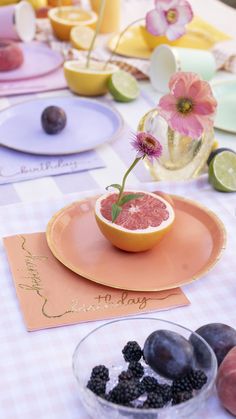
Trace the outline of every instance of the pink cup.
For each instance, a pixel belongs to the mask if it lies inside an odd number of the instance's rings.
[[[30,41],[34,38],[36,30],[36,19],[34,10],[31,4],[26,1],[21,1],[20,3],[11,5],[5,6],[0,7],[0,39],[8,39],[21,41],[25,42]]]

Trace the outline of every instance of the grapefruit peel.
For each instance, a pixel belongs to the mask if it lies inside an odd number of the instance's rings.
[[[165,235],[169,231],[173,224],[175,217],[174,211],[169,202],[159,195],[153,193],[141,191],[134,192],[142,196],[134,200],[123,205],[122,210],[115,222],[112,222],[110,209],[112,200],[111,197],[116,195],[114,192],[105,194],[98,198],[95,205],[95,216],[97,224],[101,232],[107,240],[111,242],[117,248],[130,252],[139,252],[148,250],[155,246]],[[154,224],[158,224],[156,221],[159,217],[159,225],[152,225],[145,226],[150,220],[152,224],[155,218]],[[143,225],[139,228],[140,219]],[[144,209],[147,211],[145,215]],[[106,214],[107,218],[102,214]],[[160,220],[164,216],[165,219]],[[156,219],[157,212],[158,214]]]

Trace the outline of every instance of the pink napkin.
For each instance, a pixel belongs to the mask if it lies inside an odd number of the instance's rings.
[[[27,80],[15,81],[4,82],[0,82],[0,97],[22,94],[35,93],[40,92],[51,91],[66,88],[67,84],[63,73],[63,69],[62,67],[49,74],[35,78]]]

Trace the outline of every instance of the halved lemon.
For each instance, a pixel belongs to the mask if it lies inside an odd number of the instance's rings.
[[[64,63],[64,73],[68,86],[72,92],[80,95],[87,96],[98,96],[107,93],[108,89],[107,85],[109,77],[119,68],[114,65],[110,64],[104,70],[104,63],[91,60],[89,68],[87,68],[85,64],[77,60],[71,60]]]
[[[92,11],[82,9],[76,6],[61,6],[63,7],[58,7],[50,9],[48,13],[48,17],[50,21],[53,30],[58,39],[65,41],[69,41],[70,37],[70,33],[73,27],[78,26],[87,26],[93,28],[95,27],[97,20],[97,15]]]
[[[157,194],[146,192],[134,191],[143,196],[126,203],[122,206],[122,210],[114,223],[111,220],[112,205],[117,201],[117,193],[110,193],[103,195],[96,200],[95,211],[95,217],[99,228],[103,235],[115,246],[123,250],[131,252],[138,252],[148,250],[155,246],[170,229],[174,221],[175,217],[174,211],[170,203]],[[131,191],[124,193],[126,194],[135,192]]]

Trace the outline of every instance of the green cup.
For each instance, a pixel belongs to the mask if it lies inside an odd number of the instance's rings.
[[[168,85],[170,77],[177,71],[192,72],[199,74],[203,80],[210,80],[214,75],[216,71],[216,64],[214,56],[210,51],[206,50],[195,49],[189,48],[171,47],[167,45],[160,45],[152,53],[150,61],[150,77],[151,83],[155,90],[165,93],[169,90]]]

